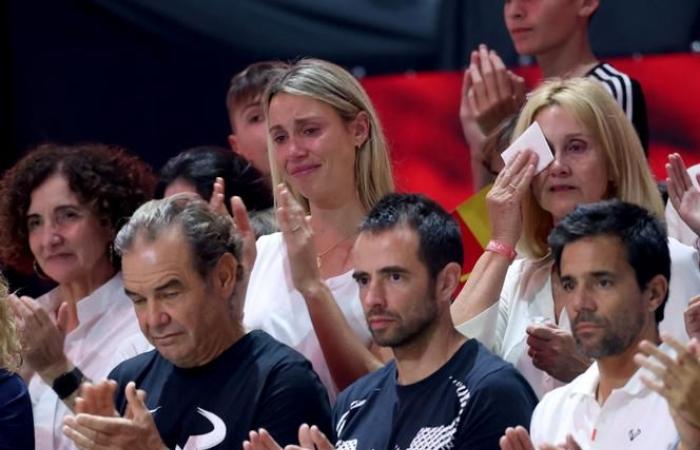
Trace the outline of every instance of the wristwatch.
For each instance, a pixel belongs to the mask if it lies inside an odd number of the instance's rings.
[[[52,388],[58,396],[62,400],[68,397],[78,389],[85,378],[83,374],[77,366],[70,371],[60,375],[53,380]]]

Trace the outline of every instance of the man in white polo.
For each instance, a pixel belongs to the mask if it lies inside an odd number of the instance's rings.
[[[536,448],[623,450],[628,449],[698,449],[698,443],[685,442],[679,435],[682,426],[670,412],[666,400],[643,383],[642,376],[654,376],[645,369],[638,369],[633,359],[641,341],[660,342],[657,324],[663,317],[670,276],[670,261],[665,228],[651,213],[635,205],[615,200],[579,207],[562,221],[550,234],[549,241],[560,276],[561,288],[557,294],[572,321],[572,332],[581,351],[595,361],[588,370],[568,384],[545,395],[533,414],[530,437],[524,428],[509,428],[500,440],[502,450],[529,450]]]

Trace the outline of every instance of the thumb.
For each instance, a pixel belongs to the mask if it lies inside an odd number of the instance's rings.
[[[64,335],[76,328],[78,324],[77,314],[73,313],[70,305],[66,302],[62,302],[57,312],[57,317],[56,324],[58,328],[61,332]]]
[[[145,391],[136,389],[135,383],[132,381],[127,384],[125,391],[127,402],[126,417],[130,419],[137,419],[148,415],[150,418],[150,413],[145,405],[146,395]]]

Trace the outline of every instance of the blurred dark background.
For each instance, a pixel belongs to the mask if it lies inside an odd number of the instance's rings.
[[[277,58],[288,60],[304,56],[323,57],[348,67],[359,77],[411,71],[451,71],[461,69],[471,48],[484,41],[503,55],[510,66],[528,62],[517,60],[502,20],[503,0],[24,0],[4,0],[1,5],[0,134],[2,149],[0,171],[6,168],[29,147],[47,140],[64,142],[97,141],[122,145],[142,156],[157,169],[169,157],[187,147],[203,144],[226,145],[228,126],[224,98],[231,75],[255,60]],[[596,52],[603,57],[689,51],[700,38],[700,2],[696,0],[604,0],[592,23],[592,40]]]

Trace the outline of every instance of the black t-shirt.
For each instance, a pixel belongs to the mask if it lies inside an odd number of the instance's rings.
[[[625,114],[632,123],[637,133],[645,153],[648,157],[649,143],[649,133],[647,113],[645,98],[640,83],[607,63],[599,63],[588,72],[586,76],[597,80],[602,83],[616,100]]]
[[[395,362],[358,380],[340,395],[334,409],[334,426],[337,440],[335,448],[344,450],[463,449],[478,450],[499,449],[499,440],[507,427],[518,425],[529,427],[531,414],[537,402],[537,398],[527,382],[513,366],[494,355],[474,339],[468,339],[444,366],[423,380],[410,385],[398,385]]]
[[[252,331],[235,343],[217,358],[204,366],[186,369],[176,367],[154,350],[123,362],[113,370],[109,377],[119,383],[116,399],[117,408],[122,415],[126,408],[124,389],[128,381],[135,381],[137,388],[145,390],[147,394],[146,406],[152,413],[161,438],[170,449],[180,448],[197,443],[192,449],[240,449],[250,430],[265,428],[282,444],[296,443],[298,428],[302,423],[316,424],[323,430],[330,431],[330,409],[327,394],[308,361],[296,351],[278,342],[263,331]]]

